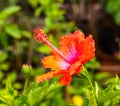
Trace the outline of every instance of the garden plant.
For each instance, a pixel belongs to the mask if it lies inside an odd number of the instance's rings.
[[[116,3],[112,0],[101,1],[91,0],[90,1],[84,0],[74,0],[76,1],[68,0],[17,0],[1,0],[0,7],[0,106],[120,106],[120,81],[119,74],[116,73],[114,74],[105,70],[101,72],[98,70],[101,68],[101,64],[100,60],[97,56],[98,45],[98,41],[96,40],[95,33],[87,33],[91,31],[84,30],[85,26],[90,27],[89,30],[92,30],[90,22],[91,23],[89,11],[85,13],[81,19],[77,13],[77,5],[81,5],[85,3],[82,10],[83,12],[89,8],[84,7],[85,6],[93,6],[93,4],[102,5],[102,7],[106,13],[110,14],[115,22],[116,25],[120,26],[120,14],[119,10],[120,0],[116,0]],[[76,10],[74,15],[69,13],[73,10],[71,9]],[[79,28],[77,25],[78,23],[84,26]],[[118,53],[117,61],[119,61],[119,50]],[[76,18],[71,18],[74,16]]]

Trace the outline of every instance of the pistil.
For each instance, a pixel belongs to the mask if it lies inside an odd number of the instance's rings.
[[[34,39],[39,42],[41,41],[48,45],[51,49],[52,47],[52,51],[53,50],[60,56],[68,63],[70,64],[70,62],[58,49],[48,40],[47,35],[43,32],[44,31],[39,28],[38,28],[33,30],[34,34]]]

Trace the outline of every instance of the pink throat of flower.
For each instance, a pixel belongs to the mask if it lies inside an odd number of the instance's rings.
[[[70,64],[70,61],[57,49],[54,45],[53,46],[51,42],[49,42],[49,41],[46,34],[43,32],[44,31],[39,28],[33,30],[34,35],[34,39],[39,42],[41,42],[41,41],[45,43],[46,44],[51,48],[60,56],[69,64]]]

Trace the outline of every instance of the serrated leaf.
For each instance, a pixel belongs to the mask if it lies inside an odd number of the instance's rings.
[[[15,106],[29,106],[27,102],[27,96],[23,95],[21,95],[15,100],[14,105]]]
[[[5,26],[5,30],[7,34],[8,33],[11,37],[18,39],[20,39],[22,36],[20,31],[17,25],[13,24],[9,24]]]
[[[31,106],[36,104],[40,102],[44,96],[44,92],[46,91],[43,91],[47,89],[44,87],[39,87],[35,89],[30,91],[28,94],[28,101],[30,105],[31,103]]]
[[[59,85],[55,83],[51,84],[48,83],[48,81],[45,81],[39,85],[39,87],[35,85],[37,84],[33,84],[33,85],[32,89],[31,87],[29,93],[27,94],[28,96],[28,100],[27,100],[30,105],[32,106],[36,106],[41,103],[41,101],[48,98],[51,94],[55,92],[55,88],[56,89],[60,87]]]

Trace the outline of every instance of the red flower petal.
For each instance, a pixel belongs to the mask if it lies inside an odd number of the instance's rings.
[[[87,62],[88,60],[92,59],[95,55],[95,44],[94,40],[93,40],[91,35],[90,35],[81,43],[80,47],[81,45],[80,49],[81,47],[81,54],[82,52],[81,56],[78,57],[79,61],[80,59],[82,64],[83,64]]]
[[[59,80],[60,84],[63,85],[69,85],[72,79],[71,75],[67,72],[65,73],[64,74]]]

